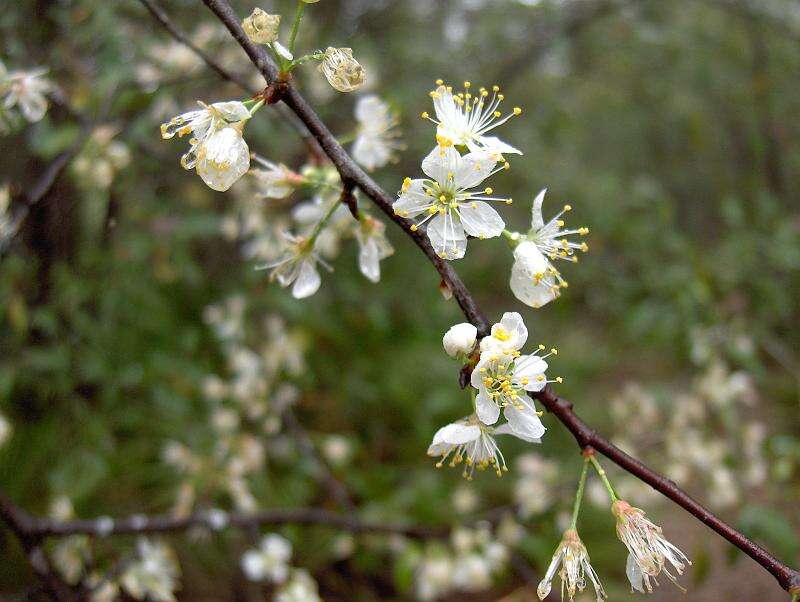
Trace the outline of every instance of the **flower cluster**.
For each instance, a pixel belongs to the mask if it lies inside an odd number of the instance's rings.
[[[246,551],[241,560],[242,571],[249,580],[257,582],[266,582],[279,586],[274,599],[286,602],[302,601],[307,602],[316,602],[320,600],[316,583],[306,570],[291,567],[292,546],[288,540],[277,534],[269,534],[264,536],[257,548]]]
[[[89,140],[73,164],[73,169],[79,183],[84,186],[95,189],[106,190],[110,187],[117,173],[129,165],[131,158],[131,152],[123,142],[114,139],[117,133],[117,129],[111,126],[100,126],[94,130]]]
[[[2,61],[0,61],[0,133],[5,129],[5,123],[10,116],[7,112],[16,108],[28,122],[37,122],[43,118],[47,110],[48,104],[46,95],[53,89],[52,83],[43,76],[49,71],[45,68],[38,68],[28,71],[8,71]]]
[[[471,480],[475,467],[481,470],[492,468],[499,477],[508,469],[495,438],[496,435],[508,434],[529,442],[539,443],[546,430],[540,419],[533,400],[527,393],[542,390],[548,382],[545,372],[548,368],[545,358],[557,351],[544,355],[538,355],[545,347],[540,345],[533,354],[523,355],[520,351],[527,341],[528,331],[519,313],[506,313],[500,322],[492,327],[491,334],[480,341],[479,358],[473,369],[470,382],[473,388],[473,414],[437,430],[427,455],[441,458],[436,466],[441,467],[449,458],[451,467],[465,462],[463,476]],[[444,335],[443,344],[446,352],[453,357],[465,358],[474,351],[477,331],[471,325],[461,324],[453,327]],[[506,422],[496,426],[502,412]]]

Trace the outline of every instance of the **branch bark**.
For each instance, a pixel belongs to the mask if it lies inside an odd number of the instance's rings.
[[[800,592],[800,573],[781,562],[766,550],[726,523],[696,501],[674,483],[623,452],[585,423],[574,413],[572,404],[560,398],[549,387],[536,396],[542,403],[573,435],[581,448],[592,446],[623,469],[650,485],[747,554],[774,576],[782,588],[792,593]],[[438,257],[423,232],[410,230],[411,222],[394,214],[391,206],[393,201],[350,157],[294,86],[287,82],[287,91],[283,100],[316,138],[344,181],[352,182],[390,218],[406,232],[429,259],[453,293],[466,318],[475,325],[482,336],[489,332],[489,323],[469,291],[449,263]],[[250,41],[240,26],[240,21],[227,0],[202,0],[227,28],[268,82],[278,79],[278,70],[265,50]]]

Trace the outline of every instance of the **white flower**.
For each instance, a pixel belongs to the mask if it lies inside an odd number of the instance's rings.
[[[537,593],[540,600],[544,600],[551,591],[552,582],[560,565],[562,567],[558,573],[561,580],[561,596],[563,600],[565,590],[570,601],[574,599],[576,592],[585,590],[587,576],[594,587],[597,601],[601,601],[607,597],[596,573],[591,564],[586,548],[575,530],[571,529],[564,532],[562,540],[553,556],[545,576],[538,586]]]
[[[612,506],[612,511],[616,518],[616,535],[629,551],[626,567],[626,573],[633,589],[641,593],[652,592],[651,578],[657,586],[656,577],[663,571],[667,576],[679,589],[683,590],[676,578],[667,568],[667,563],[671,564],[678,575],[682,574],[686,564],[692,564],[684,553],[663,537],[662,529],[647,519],[644,511],[618,499]]]
[[[488,588],[491,584],[491,567],[487,559],[476,553],[471,553],[457,557],[454,563],[454,569],[452,579],[454,586],[460,590],[471,592],[477,592]]]
[[[333,88],[341,92],[352,92],[363,85],[365,78],[365,73],[363,68],[353,56],[352,49],[348,48],[338,48],[328,47],[325,52],[319,68]]]
[[[415,588],[417,599],[425,601],[434,600],[442,596],[452,589],[453,562],[450,558],[440,553],[427,552],[421,560],[414,574]]]
[[[517,312],[505,312],[500,322],[493,325],[489,336],[483,338],[480,345],[481,351],[495,351],[508,352],[517,351],[523,347],[527,340],[528,332],[521,315]]]
[[[318,587],[316,582],[306,570],[302,569],[293,569],[290,580],[277,591],[274,598],[275,602],[322,602],[318,592]]]
[[[36,122],[42,119],[47,109],[47,100],[45,95],[52,89],[52,84],[42,76],[47,72],[47,68],[38,68],[31,71],[23,71],[7,72],[2,62],[0,60],[0,97],[5,96],[2,105],[5,110],[18,106],[25,119],[30,122]]]
[[[274,583],[283,583],[289,575],[289,563],[292,553],[291,543],[283,537],[277,534],[268,534],[261,540],[259,548],[249,550],[242,556],[241,563],[242,570],[247,578],[252,581],[268,581]]]
[[[466,355],[470,353],[475,345],[477,334],[477,328],[473,325],[469,323],[461,323],[453,326],[446,332],[443,338],[443,346],[445,351],[450,357],[455,358],[460,354]]]
[[[264,167],[266,169],[254,169],[250,172],[257,182],[257,195],[264,198],[281,199],[286,197],[293,191],[294,187],[302,181],[302,177],[283,164],[275,164],[254,154],[253,158],[256,163]]]
[[[255,8],[251,14],[242,21],[242,27],[250,40],[257,44],[268,44],[276,41],[278,36],[278,31],[280,24],[281,16],[269,14],[259,8]]]
[[[316,266],[318,262],[332,272],[332,268],[320,259],[314,248],[312,248],[308,239],[294,236],[288,233],[282,233],[284,245],[284,253],[277,261],[260,266],[256,269],[271,269],[270,279],[276,279],[283,288],[292,285],[292,296],[297,299],[305,298],[313,295],[320,287],[321,279]]]
[[[397,124],[397,119],[392,113],[388,105],[375,95],[361,97],[355,106],[355,116],[358,123],[357,135],[352,147],[351,153],[354,159],[369,171],[385,166],[393,157],[393,152],[401,147],[396,139],[398,134],[394,129]]]
[[[178,579],[180,575],[180,569],[173,551],[163,543],[153,542],[145,538],[140,538],[137,543],[138,558],[128,566],[120,579],[120,583],[127,594],[138,600],[148,599],[157,602],[175,602],[174,592],[178,589]]]
[[[355,235],[359,246],[358,263],[360,271],[366,278],[375,283],[380,281],[380,261],[392,255],[395,251],[385,236],[385,224],[367,215],[362,215]]]
[[[444,259],[458,259],[464,256],[467,246],[467,235],[482,238],[498,237],[506,226],[498,212],[485,201],[502,201],[508,203],[510,199],[491,197],[492,189],[473,190],[488,177],[507,166],[505,162],[495,171],[499,156],[484,152],[472,152],[463,156],[451,146],[438,145],[422,162],[422,170],[430,179],[405,179],[398,200],[393,203],[394,212],[401,217],[410,218],[424,217],[412,226],[412,230],[429,221],[426,232],[435,251]]]
[[[494,435],[509,434],[530,442],[538,442],[538,440],[529,438],[513,431],[508,423],[495,428],[489,427],[481,423],[475,416],[471,416],[445,426],[439,429],[435,434],[432,442],[427,451],[429,456],[442,458],[436,464],[437,468],[443,466],[447,458],[452,454],[452,458],[449,465],[453,467],[465,461],[463,476],[471,481],[475,467],[481,470],[492,467],[498,476],[502,476],[502,471],[507,471],[507,467],[503,456],[495,440]]]
[[[197,172],[208,186],[217,191],[225,191],[249,169],[249,149],[242,136],[242,130],[245,122],[252,115],[245,105],[237,100],[209,105],[199,102],[202,109],[185,113],[175,117],[170,121],[161,125],[161,134],[164,139],[191,134],[189,151],[181,157],[181,165],[187,170],[196,168]]]
[[[465,146],[471,151],[482,151],[498,154],[523,154],[518,150],[495,137],[485,135],[490,131],[506,122],[513,116],[521,114],[521,109],[517,106],[507,116],[502,116],[499,107],[504,98],[498,85],[493,86],[491,94],[487,89],[480,87],[477,94],[472,94],[470,81],[464,83],[465,91],[454,94],[451,86],[445,86],[442,80],[438,80],[436,89],[430,93],[434,104],[436,119],[430,118],[427,112],[422,114],[423,118],[429,119],[437,125],[437,135],[457,146]]]
[[[583,227],[570,230],[563,230],[564,221],[560,219],[563,214],[571,210],[571,206],[567,205],[545,225],[542,215],[542,206],[546,188],[535,197],[533,204],[531,228],[527,235],[516,238],[521,242],[515,247],[510,283],[511,290],[520,301],[534,308],[539,308],[558,297],[561,289],[569,286],[552,262],[559,258],[577,263],[576,250],[587,251],[588,247],[585,242],[579,243],[571,241],[566,237],[576,234],[584,237],[588,232],[588,228]]]

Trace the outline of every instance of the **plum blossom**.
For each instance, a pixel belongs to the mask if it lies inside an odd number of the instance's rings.
[[[380,279],[380,261],[392,255],[394,251],[385,234],[385,225],[378,220],[368,215],[363,214],[355,232],[355,236],[359,246],[358,263],[361,273],[372,282],[377,283]]]
[[[247,578],[252,581],[268,581],[274,583],[283,583],[289,575],[289,563],[292,553],[291,543],[283,537],[277,534],[268,534],[261,541],[258,548],[249,550],[242,556],[241,563],[242,570]]]
[[[493,197],[491,188],[475,190],[486,178],[509,166],[507,162],[502,162],[497,170],[498,155],[479,151],[461,155],[454,147],[440,144],[429,153],[422,163],[422,169],[428,179],[405,179],[398,199],[393,205],[395,213],[402,217],[414,219],[424,216],[411,226],[412,231],[429,221],[426,232],[433,247],[440,257],[451,260],[462,258],[466,252],[468,235],[480,238],[492,238],[500,235],[505,227],[504,219],[485,201],[498,201],[510,203],[511,199]]]
[[[297,299],[306,298],[316,293],[322,283],[317,267],[318,262],[331,272],[331,267],[319,257],[314,242],[309,238],[295,236],[286,232],[281,233],[284,249],[282,254],[278,260],[257,267],[257,269],[270,269],[270,279],[276,279],[283,288],[292,285],[292,296]]]
[[[484,470],[491,467],[499,477],[508,470],[504,457],[497,444],[494,435],[508,434],[529,442],[539,443],[538,439],[514,431],[508,423],[495,428],[486,426],[473,415],[442,427],[435,434],[432,442],[427,451],[428,456],[441,457],[436,466],[440,468],[451,455],[450,467],[454,467],[462,462],[466,463],[462,476],[471,481],[474,469]]]
[[[397,141],[398,133],[395,128],[398,122],[397,118],[392,113],[388,105],[375,95],[370,95],[360,98],[355,107],[355,116],[358,123],[357,134],[351,150],[352,155],[355,160],[369,171],[382,167],[392,160],[394,151],[401,148],[401,144]]]
[[[181,158],[182,168],[189,170],[195,168],[198,174],[209,187],[218,191],[228,190],[238,179],[248,171],[250,163],[249,149],[242,135],[244,124],[252,115],[249,109],[240,101],[223,102],[207,105],[198,101],[202,109],[184,113],[161,125],[161,134],[164,139],[191,134],[189,150]]]
[[[0,60],[0,98],[2,98],[2,108],[8,110],[17,106],[25,119],[31,123],[39,121],[44,117],[48,105],[46,95],[52,88],[52,84],[43,75],[49,71],[45,68],[37,68],[30,71],[18,71],[8,72]]]
[[[594,587],[596,598],[598,602],[607,597],[596,573],[590,562],[586,548],[575,530],[570,529],[564,532],[562,540],[553,556],[545,576],[539,584],[537,590],[537,594],[540,600],[544,600],[550,593],[553,580],[557,570],[561,581],[561,596],[563,601],[565,590],[570,601],[574,599],[576,592],[583,591],[586,586],[586,578],[588,577]]]
[[[616,535],[629,551],[626,567],[626,574],[633,589],[641,593],[651,593],[653,589],[650,580],[658,585],[656,577],[663,572],[679,589],[683,590],[676,578],[667,567],[668,562],[678,574],[682,574],[686,564],[692,564],[685,554],[663,536],[662,529],[647,519],[644,511],[622,500],[617,500],[612,505],[612,512],[616,517]]]
[[[120,579],[121,586],[127,594],[137,600],[152,600],[156,602],[175,602],[174,592],[178,589],[178,579],[180,575],[180,569],[174,552],[164,544],[141,537],[137,543],[137,559],[128,566]]]
[[[443,346],[446,353],[453,358],[457,358],[459,355],[464,356],[470,353],[473,349],[475,345],[477,337],[477,328],[473,325],[469,323],[461,323],[453,326],[446,332],[443,338]]]
[[[588,232],[588,228],[564,229],[564,222],[560,217],[565,213],[571,211],[571,205],[566,205],[558,214],[545,224],[542,214],[542,206],[546,190],[544,188],[533,201],[531,228],[527,235],[512,234],[512,240],[518,243],[514,251],[514,260],[510,281],[511,290],[520,301],[534,308],[539,308],[558,297],[562,288],[566,288],[568,284],[553,263],[557,258],[573,262],[579,261],[575,251],[587,252],[588,248],[585,242],[578,243],[568,239],[569,235],[585,236]]]
[[[427,112],[422,113],[422,117],[428,119],[437,125],[437,136],[456,146],[464,146],[472,152],[481,151],[497,154],[523,154],[519,150],[495,137],[485,135],[490,131],[507,122],[510,118],[521,114],[521,109],[516,107],[504,117],[499,109],[504,97],[497,85],[493,86],[491,92],[485,88],[479,88],[477,93],[473,93],[471,83],[464,81],[464,91],[454,94],[452,86],[447,85],[441,80],[437,80],[437,88],[429,93],[433,100],[436,119],[431,118]]]
[[[254,154],[252,159],[264,169],[253,169],[249,172],[254,178],[256,182],[256,195],[261,198],[280,199],[284,198],[292,192],[296,186],[302,183],[303,178],[283,164],[276,164]]]

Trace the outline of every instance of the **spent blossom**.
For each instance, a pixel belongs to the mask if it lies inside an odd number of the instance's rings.
[[[223,102],[207,105],[199,101],[201,109],[184,113],[161,125],[161,136],[165,139],[191,134],[189,150],[181,158],[181,164],[184,169],[195,169],[206,184],[215,191],[226,191],[243,175],[248,171],[250,163],[249,149],[242,135],[244,124],[251,116],[250,110],[240,101]]]
[[[281,17],[280,15],[272,15],[259,8],[255,8],[251,14],[242,21],[242,27],[248,37],[253,43],[260,44],[269,44],[277,40]]]
[[[571,205],[565,205],[558,214],[545,224],[542,214],[542,206],[546,188],[538,194],[533,203],[531,228],[527,234],[511,233],[511,240],[516,244],[510,282],[511,290],[518,299],[531,307],[539,308],[560,296],[560,289],[569,286],[553,263],[557,259],[578,262],[576,251],[586,252],[588,248],[585,242],[576,242],[566,237],[573,235],[585,236],[589,228],[563,229],[565,224],[561,217],[567,212],[571,211]]]
[[[410,228],[414,230],[428,222],[426,232],[435,251],[444,259],[459,259],[465,255],[468,235],[483,239],[499,236],[505,227],[505,223],[496,210],[485,201],[510,203],[511,199],[490,196],[494,191],[488,187],[481,190],[475,190],[486,178],[509,166],[503,161],[497,169],[499,155],[478,151],[462,155],[452,146],[440,144],[429,153],[422,163],[422,169],[428,179],[405,178],[398,199],[393,205],[394,212],[399,216],[417,220]]]
[[[685,554],[663,536],[662,529],[647,519],[644,511],[622,500],[617,500],[612,505],[612,512],[616,518],[616,535],[629,551],[626,567],[626,574],[633,589],[642,593],[654,591],[650,581],[658,585],[656,577],[663,572],[679,589],[684,590],[678,583],[676,576],[671,573],[667,565],[669,564],[678,575],[682,574],[686,564],[692,564]]]
[[[470,82],[464,82],[464,91],[453,94],[453,87],[446,84],[441,80],[436,80],[437,88],[429,93],[433,101],[436,119],[431,118],[427,112],[422,112],[422,117],[431,121],[437,125],[437,138],[443,139],[456,146],[464,146],[472,152],[483,151],[498,154],[523,154],[519,150],[495,137],[485,135],[490,131],[508,121],[511,117],[520,115],[522,111],[519,107],[514,107],[510,113],[503,115],[499,108],[504,98],[499,86],[493,85],[491,92],[482,86],[475,93]]]
[[[360,164],[370,171],[384,166],[392,160],[394,151],[400,149],[401,145],[397,139],[399,134],[395,128],[398,122],[388,105],[375,95],[368,95],[359,99],[355,108],[355,116],[358,123],[357,134],[351,150],[353,158]]]
[[[362,86],[365,81],[365,72],[362,66],[353,56],[352,49],[328,47],[322,56],[322,60],[319,69],[334,89],[344,93],[351,92]]]
[[[537,587],[537,594],[540,600],[544,600],[550,593],[553,580],[557,573],[561,581],[561,596],[563,601],[565,591],[570,602],[574,599],[576,593],[584,590],[586,586],[587,576],[593,585],[597,601],[601,601],[607,597],[596,573],[590,563],[590,559],[586,549],[577,532],[573,528],[564,532],[563,537],[553,556],[545,576]]]

